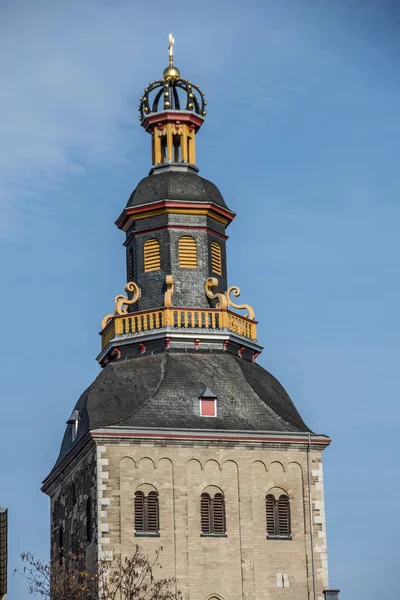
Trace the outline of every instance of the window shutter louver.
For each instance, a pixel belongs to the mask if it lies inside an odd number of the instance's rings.
[[[217,274],[222,275],[222,257],[221,248],[220,244],[214,241],[211,244],[211,261],[212,271]]]
[[[207,494],[201,494],[201,530],[203,534],[211,534],[210,503],[210,496]]]
[[[194,238],[190,236],[182,236],[179,240],[178,244],[179,264],[179,268],[197,268],[197,246],[196,242]]]
[[[221,535],[225,533],[225,507],[224,498],[222,494],[217,494],[214,496],[213,507],[213,533]]]
[[[283,536],[290,537],[290,513],[289,498],[285,495],[280,495],[278,502],[278,535]]]
[[[64,551],[64,531],[62,526],[59,526],[58,533],[58,556],[59,564],[61,565],[63,561]]]
[[[156,492],[149,492],[147,499],[147,524],[146,531],[150,533],[157,533],[159,530],[159,517],[158,500],[158,496]]]
[[[129,254],[128,267],[129,275],[128,273],[129,282],[134,281],[134,257],[133,250],[132,246],[129,250]]]
[[[135,531],[141,533],[145,532],[145,526],[144,503],[144,496],[143,492],[135,492],[135,503],[134,507],[135,517],[134,521],[135,525]]]
[[[86,537],[88,542],[90,542],[92,538],[92,513],[91,500],[89,497],[86,502]]]
[[[64,541],[63,528],[64,527],[60,526],[58,532],[58,545],[59,549],[62,549],[64,545]]]
[[[150,239],[145,242],[144,247],[144,271],[147,272],[157,270],[159,270],[161,265],[160,260],[160,244],[158,240],[154,239]]]
[[[272,494],[268,494],[266,498],[266,511],[267,533],[268,536],[272,536],[276,535],[275,528],[275,499]]]
[[[266,497],[266,512],[267,536],[273,538],[290,538],[291,533],[290,522],[290,506],[289,497],[285,494],[280,495],[276,500],[273,494],[268,494]]]
[[[137,491],[135,494],[135,503],[134,507],[135,515],[134,514],[135,530],[135,534],[159,534],[159,505],[158,494],[154,491],[150,492],[146,497],[142,491]]]
[[[77,526],[75,521],[72,526],[71,539],[71,550],[72,554],[77,555],[78,553],[78,545]]]

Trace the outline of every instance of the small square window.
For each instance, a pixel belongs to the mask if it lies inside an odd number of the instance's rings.
[[[201,398],[200,400],[200,404],[201,416],[210,417],[215,417],[216,415],[216,399],[205,398]]]

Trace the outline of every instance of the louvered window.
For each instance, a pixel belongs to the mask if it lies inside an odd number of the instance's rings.
[[[63,528],[62,526],[59,526],[58,533],[58,548],[62,550],[64,545],[64,541]]]
[[[201,531],[203,535],[225,535],[226,531],[225,508],[225,501],[222,493],[216,493],[214,497],[212,497],[207,493],[203,493],[201,496],[201,504],[200,508],[201,516]]]
[[[59,564],[62,564],[63,560],[64,552],[64,531],[62,526],[59,526],[58,531],[58,556]]]
[[[88,542],[90,542],[92,538],[92,507],[91,500],[89,497],[86,501],[86,538]]]
[[[75,520],[72,525],[71,536],[71,550],[72,554],[77,555],[78,553],[78,543],[77,526]]]
[[[280,495],[277,500],[273,494],[268,494],[266,497],[266,513],[267,535],[268,538],[284,538],[289,539],[291,538],[290,515],[290,505],[288,496],[285,494]]]
[[[214,241],[211,244],[211,261],[212,271],[217,274],[222,275],[222,255],[221,248],[220,244]]]
[[[129,248],[128,257],[128,278],[129,282],[134,281],[134,258],[133,247]]]
[[[210,509],[211,503],[211,499],[209,494],[203,493],[201,496],[201,530],[203,534],[211,534],[211,513]]]
[[[157,492],[151,491],[147,496],[141,491],[137,491],[135,495],[135,516],[134,520],[135,526],[135,535],[155,535],[159,534],[159,505]]]
[[[196,242],[194,238],[190,236],[182,236],[179,240],[178,244],[179,264],[180,268],[197,268],[197,246]]]
[[[154,239],[150,239],[145,242],[144,247],[144,271],[147,272],[151,271],[160,270],[161,263],[160,258],[160,244],[158,240]]]
[[[144,496],[143,492],[138,491],[135,495],[135,503],[134,507],[135,511],[135,533],[143,533],[145,530],[145,526],[144,503]]]

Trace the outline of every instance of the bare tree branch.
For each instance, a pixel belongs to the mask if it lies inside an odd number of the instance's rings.
[[[109,563],[99,563],[94,571],[90,572],[86,567],[86,561],[84,555],[75,555],[71,553],[64,555],[61,548],[48,563],[35,558],[30,552],[22,553],[21,558],[24,564],[22,570],[16,569],[27,581],[27,588],[30,594],[53,600],[117,600],[173,600],[182,600],[182,594],[176,590],[176,580],[172,578],[158,578],[154,577],[154,571],[158,564],[161,548],[156,551],[154,559],[150,560],[137,545],[134,554],[124,557],[118,555]]]

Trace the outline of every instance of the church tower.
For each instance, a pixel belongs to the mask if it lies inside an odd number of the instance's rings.
[[[257,322],[251,305],[239,303],[240,288],[229,285],[226,254],[227,228],[235,216],[215,184],[199,176],[196,157],[197,138],[206,116],[206,101],[200,87],[183,78],[173,61],[173,39],[170,35],[169,63],[161,79],[148,84],[140,99],[139,120],[150,141],[152,166],[149,175],[139,182],[115,223],[125,233],[126,279],[125,293],[115,296],[114,310],[104,317],[101,326],[100,374],[79,398],[69,418],[58,458],[42,489],[51,499],[51,547],[85,553],[89,562],[110,561],[115,554],[131,554],[137,543],[148,556],[161,547],[162,576],[176,578],[176,585],[189,600],[260,600],[267,599],[320,600],[328,587],[322,453],[331,441],[324,435],[315,434],[308,428],[282,385],[256,361],[263,349],[257,341]]]

